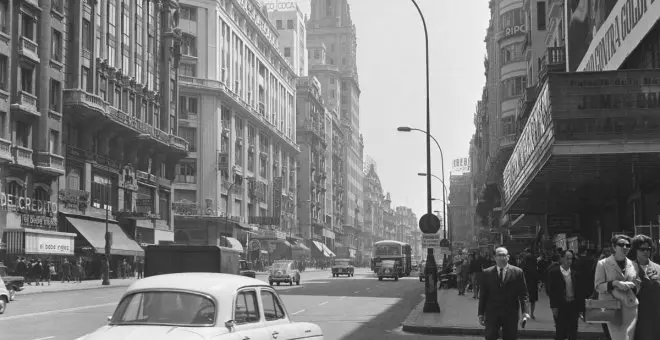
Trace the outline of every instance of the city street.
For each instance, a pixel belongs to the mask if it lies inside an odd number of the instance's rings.
[[[317,323],[322,327],[326,339],[392,339],[397,338],[413,339],[425,337],[414,335],[406,335],[400,331],[400,324],[411,310],[422,298],[420,283],[416,277],[404,278],[398,281],[378,281],[367,269],[358,269],[354,278],[332,278],[329,271],[303,272],[301,286],[274,286],[281,294],[288,311],[296,321],[305,321]],[[17,297],[16,301],[10,304],[7,313],[0,318],[0,327],[3,340],[31,340],[36,339],[47,340],[74,339],[95,329],[104,324],[107,316],[111,315],[121,294],[125,291],[125,287],[25,295]],[[257,277],[265,281],[266,276],[262,274]]]

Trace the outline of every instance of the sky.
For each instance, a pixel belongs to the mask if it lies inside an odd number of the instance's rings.
[[[349,0],[352,18],[357,34],[357,60],[361,92],[360,101],[360,129],[364,137],[365,148],[364,154],[374,158],[384,192],[390,192],[393,206],[405,205],[411,208],[419,217],[426,212],[426,179],[416,174],[426,171],[425,135],[420,132],[396,132],[397,126],[408,126],[422,129],[426,128],[426,85],[424,35],[421,19],[411,0]],[[468,156],[470,140],[474,131],[473,116],[485,82],[483,61],[486,54],[484,39],[490,16],[487,0],[456,1],[452,0],[417,0],[427,23],[429,37],[431,134],[437,139],[444,152],[445,176],[448,186],[452,159]],[[439,151],[432,141],[432,173],[440,177],[442,173]],[[433,178],[433,197],[442,198],[442,184]],[[308,14],[310,6],[309,0],[298,0],[301,9]],[[432,209],[442,211],[441,201],[435,201]]]

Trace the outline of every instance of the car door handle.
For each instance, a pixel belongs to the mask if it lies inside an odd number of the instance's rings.
[[[279,334],[279,332],[275,331],[272,333],[272,337],[276,339],[277,339],[277,338]]]

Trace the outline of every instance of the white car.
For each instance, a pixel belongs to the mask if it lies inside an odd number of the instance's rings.
[[[298,339],[323,340],[322,330],[316,324],[291,321],[277,292],[263,281],[239,275],[212,273],[176,273],[149,277],[133,283],[123,295],[113,315],[108,318],[108,324],[77,340],[142,340],[153,339],[166,340],[173,339],[182,340],[243,340]]]
[[[4,314],[5,310],[6,312],[7,305],[11,300],[9,291],[7,290],[4,282],[1,276],[0,278],[0,314]]]

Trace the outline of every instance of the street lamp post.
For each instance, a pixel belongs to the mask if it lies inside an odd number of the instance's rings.
[[[443,187],[443,200],[442,198],[443,205],[443,232],[444,230],[443,238],[447,240],[447,231],[445,219],[446,219],[446,191],[447,189],[444,180],[435,175],[431,174],[431,176],[432,176],[440,181]],[[424,173],[418,173],[419,176],[425,176],[428,174]],[[443,179],[444,177],[444,165],[443,167]],[[442,156],[442,152],[441,150],[441,154]],[[433,199],[431,200],[435,200],[437,199]]]

